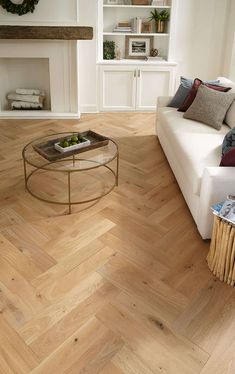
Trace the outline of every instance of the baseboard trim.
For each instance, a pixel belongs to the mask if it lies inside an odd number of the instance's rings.
[[[87,113],[98,113],[99,111],[97,106],[95,105],[81,105],[79,109],[80,109],[80,113],[86,114]]]
[[[74,113],[55,113],[48,111],[4,111],[0,112],[0,119],[80,119],[80,112]]]

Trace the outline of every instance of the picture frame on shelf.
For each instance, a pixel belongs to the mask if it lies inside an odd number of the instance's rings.
[[[143,21],[142,23],[141,32],[144,33],[151,33],[152,31],[152,23],[148,21]]]
[[[126,36],[125,43],[125,58],[128,59],[146,59],[146,57],[150,56],[150,52],[153,47],[153,36]]]

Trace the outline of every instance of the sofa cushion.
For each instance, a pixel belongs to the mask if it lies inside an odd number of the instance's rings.
[[[164,131],[174,152],[176,160],[181,167],[185,176],[192,186],[192,192],[198,195],[200,194],[202,176],[205,167],[214,166],[219,166],[221,159],[222,144],[225,134],[229,131],[229,127],[225,123],[219,131],[211,127],[205,125],[199,122],[183,118],[183,113],[179,112],[175,109],[171,108],[160,108],[158,113],[161,131]]]
[[[193,103],[185,113],[184,118],[190,119],[204,123],[217,129],[218,131],[222,125],[228,110],[235,98],[235,94],[216,91],[209,88],[202,84],[198,89],[197,95]]]
[[[235,128],[232,128],[225,136],[222,145],[222,156],[223,156],[233,148],[235,148]]]
[[[181,76],[180,81],[180,85],[174,96],[168,105],[170,107],[179,108],[183,103],[190,92],[192,87],[194,83],[194,80],[192,79],[186,78]],[[221,81],[217,80],[212,80],[210,81],[205,81],[202,83],[214,85],[219,85]]]
[[[189,93],[190,93],[191,87],[189,88],[183,86],[185,85],[181,84],[180,85],[175,95],[171,101],[168,106],[170,107],[179,108],[185,100]]]
[[[221,160],[220,166],[224,166],[233,167],[235,166],[235,147],[231,149],[225,154],[224,155]]]
[[[226,114],[225,121],[225,122],[230,128],[234,128],[235,126],[235,99],[232,104]]]
[[[189,93],[182,104],[179,108],[178,110],[183,112],[187,111],[194,101],[196,97],[198,90],[200,86],[205,86],[209,88],[217,91],[226,92],[232,89],[231,88],[231,87],[224,86],[211,84],[207,83],[203,83],[200,79],[196,78],[194,81],[194,83]]]

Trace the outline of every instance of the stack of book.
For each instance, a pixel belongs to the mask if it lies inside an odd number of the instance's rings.
[[[132,28],[129,22],[120,22],[113,30],[113,32],[117,32],[130,33],[132,32]]]
[[[117,32],[130,33],[132,32],[132,28],[130,27],[120,27],[118,26],[114,28],[113,31],[113,32]]]
[[[10,107],[13,110],[38,110],[43,109],[44,102],[45,98],[45,93],[43,92],[39,89],[25,89],[19,88],[15,90],[17,91],[8,94],[7,97]]]

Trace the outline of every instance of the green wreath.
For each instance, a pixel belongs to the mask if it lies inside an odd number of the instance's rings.
[[[22,0],[24,1],[20,4],[15,4],[10,0],[0,0],[0,5],[9,12],[14,14],[18,14],[20,16],[25,14],[29,12],[33,13],[35,9],[35,5],[40,1],[38,0]]]

